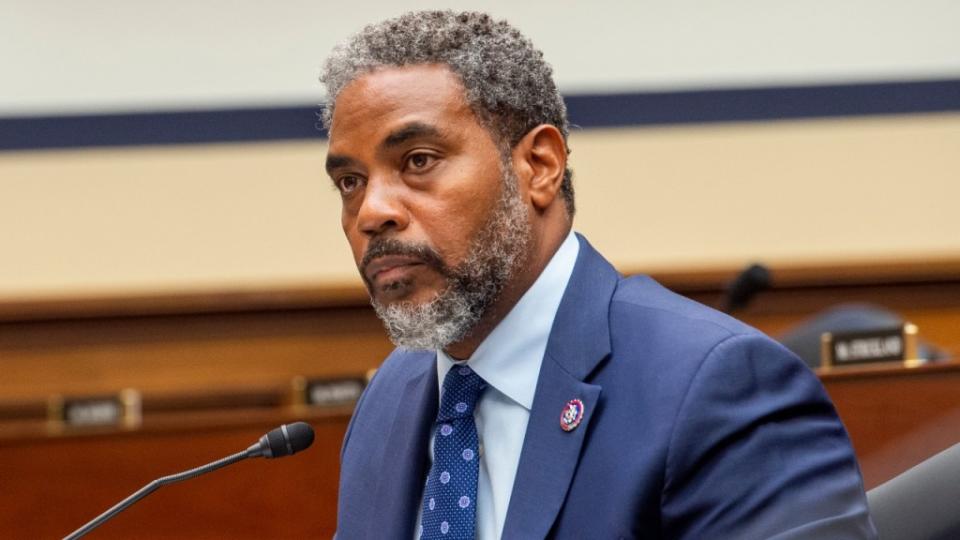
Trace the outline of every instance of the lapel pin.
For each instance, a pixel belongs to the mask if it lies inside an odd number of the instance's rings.
[[[583,417],[585,409],[583,402],[579,399],[572,399],[566,403],[560,418],[560,424],[562,429],[567,432],[574,430],[580,423]]]

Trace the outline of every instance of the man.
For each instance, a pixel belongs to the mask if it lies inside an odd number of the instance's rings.
[[[343,446],[338,523],[338,538],[768,538],[861,538],[873,536],[858,468],[844,429],[815,377],[785,349],[743,324],[667,291],[646,277],[624,279],[581,237],[571,233],[574,201],[568,158],[565,107],[539,50],[508,24],[478,13],[421,12],[372,25],[334,50],[322,74],[330,100],[325,117],[331,133],[327,170],[343,199],[342,225],[375,308],[398,349],[384,362],[357,406]]]

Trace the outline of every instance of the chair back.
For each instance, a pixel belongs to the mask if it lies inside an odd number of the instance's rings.
[[[926,460],[891,480],[869,491],[867,496],[871,514],[881,540],[960,540],[960,443]]]

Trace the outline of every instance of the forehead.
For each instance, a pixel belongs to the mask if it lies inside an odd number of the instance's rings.
[[[436,64],[410,66],[380,68],[359,77],[344,87],[337,98],[330,131],[331,151],[344,146],[351,147],[357,144],[373,144],[382,139],[383,135],[407,124],[417,123],[435,126],[445,133],[458,128],[480,127],[467,102],[464,88],[458,76],[445,66]]]

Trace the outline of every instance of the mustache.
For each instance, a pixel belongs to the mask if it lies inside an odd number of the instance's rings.
[[[425,244],[408,243],[392,238],[375,238],[369,245],[360,265],[361,275],[365,276],[367,267],[376,258],[393,255],[400,256],[413,257],[447,277],[451,276],[451,271],[437,252]]]

